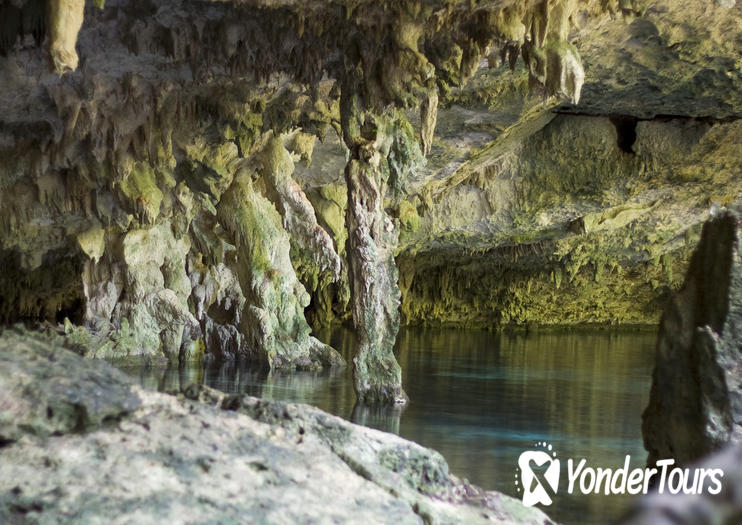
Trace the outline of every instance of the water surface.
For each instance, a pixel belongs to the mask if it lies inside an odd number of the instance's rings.
[[[206,367],[193,366],[177,369],[127,369],[145,385],[163,390],[176,389],[197,381],[230,393],[244,393],[269,399],[305,402],[355,422],[392,432],[443,453],[452,472],[483,487],[520,497],[515,483],[518,455],[538,442],[545,441],[552,445],[562,463],[562,477],[554,504],[544,509],[553,519],[567,524],[606,523],[619,517],[631,500],[629,496],[566,494],[566,460],[586,458],[589,466],[620,468],[626,455],[632,455],[632,468],[643,466],[646,456],[641,439],[641,412],[648,402],[656,332],[631,332],[583,331],[568,333],[497,334],[480,331],[440,329],[402,329],[398,338],[397,355],[403,370],[404,387],[412,400],[404,410],[377,410],[356,406],[349,370],[331,373],[266,373],[234,364]],[[352,332],[340,329],[322,335],[350,361],[353,344]]]

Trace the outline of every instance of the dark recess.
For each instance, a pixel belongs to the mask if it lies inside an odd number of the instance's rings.
[[[66,304],[56,313],[55,320],[58,323],[63,323],[65,318],[67,318],[74,324],[82,324],[83,318],[83,310],[84,306],[82,298],[73,298],[70,303]]]
[[[626,116],[613,116],[609,119],[616,129],[617,135],[617,143],[619,148],[626,153],[634,154],[633,147],[636,140],[636,127],[638,120],[636,117]]]
[[[6,56],[8,52],[14,48],[20,38],[22,44],[26,35],[32,35],[36,46],[40,46],[46,34],[46,0],[28,0],[19,8],[15,6],[11,0],[0,0],[0,56]]]
[[[41,321],[62,322],[66,316],[73,322],[81,323],[85,307],[82,278],[82,264],[80,258],[76,256],[70,257],[65,247],[44,254],[40,267],[30,271],[25,270],[21,263],[21,253],[15,250],[6,250],[0,245],[0,324]]]

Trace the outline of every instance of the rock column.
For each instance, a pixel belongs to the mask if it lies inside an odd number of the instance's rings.
[[[400,322],[399,306],[401,294],[397,283],[398,275],[394,257],[399,235],[398,228],[384,210],[384,199],[389,173],[386,157],[389,147],[389,137],[385,136],[381,118],[360,115],[358,99],[344,89],[341,106],[344,138],[352,153],[345,170],[345,178],[348,190],[348,207],[346,213],[346,222],[348,233],[347,252],[353,321],[356,333],[356,344],[353,373],[355,389],[359,402],[371,404],[405,404],[407,397],[402,387],[401,369],[394,356],[393,349]]]

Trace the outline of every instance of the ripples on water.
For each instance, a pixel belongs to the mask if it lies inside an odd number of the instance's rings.
[[[514,480],[519,454],[540,440],[551,443],[562,461],[561,491],[552,506],[544,509],[553,519],[565,523],[605,523],[618,518],[631,500],[629,496],[565,494],[567,482],[566,458],[587,459],[587,466],[621,468],[626,454],[633,456],[631,468],[643,466],[646,458],[641,439],[641,413],[648,400],[654,356],[655,332],[582,331],[571,333],[494,334],[482,331],[402,329],[399,333],[397,355],[403,370],[404,386],[412,402],[403,410],[356,407],[349,366],[345,371],[320,373],[266,373],[231,363],[206,368],[195,366],[167,369],[128,369],[143,385],[160,390],[176,389],[199,382],[230,393],[243,393],[264,398],[308,403],[355,422],[392,432],[443,453],[452,472],[481,486],[518,497]],[[350,361],[354,337],[349,330],[339,329],[322,335]]]

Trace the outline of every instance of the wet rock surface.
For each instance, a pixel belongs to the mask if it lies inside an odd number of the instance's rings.
[[[729,442],[738,443],[742,435],[742,393],[739,380],[742,369],[742,267],[740,212],[715,206],[711,212],[712,216],[704,226],[700,242],[692,258],[683,287],[672,298],[663,316],[659,335],[650,401],[643,417],[643,436],[651,464],[660,459],[672,457],[680,464],[687,464],[721,448]]]
[[[3,364],[0,386],[0,405],[3,409],[0,425],[0,520],[6,523],[38,523],[59,522],[96,523],[113,519],[141,523],[182,522],[339,523],[550,523],[541,511],[524,507],[515,499],[483,490],[453,476],[440,454],[389,434],[360,427],[311,407],[228,395],[203,387],[192,386],[174,396],[142,390],[104,362],[84,359],[52,342],[21,331],[6,330],[0,339],[0,359]],[[45,406],[83,406],[90,422],[80,428],[72,411],[58,424],[46,422]],[[4,417],[9,406],[14,418]]]

